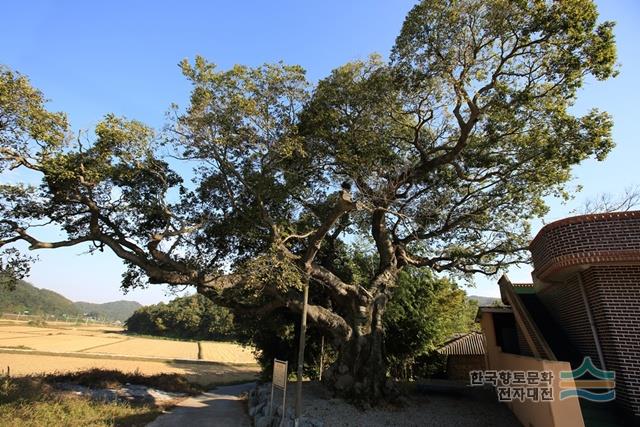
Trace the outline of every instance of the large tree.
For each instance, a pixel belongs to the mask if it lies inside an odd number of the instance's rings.
[[[3,68],[0,89],[0,162],[3,169],[27,169],[42,176],[40,186],[4,184],[0,188],[0,246],[5,247],[1,268],[14,275],[23,274],[27,265],[13,245],[25,241],[31,250],[88,244],[95,250],[110,249],[129,266],[122,283],[126,287],[151,284],[189,285],[216,302],[255,316],[267,316],[274,310],[302,311],[302,286],[311,286],[309,320],[332,339],[339,356],[325,377],[338,392],[373,402],[386,394],[382,317],[401,270],[407,266],[463,274],[494,274],[502,268],[525,260],[530,220],[546,213],[545,196],[562,195],[573,165],[591,156],[601,160],[612,148],[610,116],[595,110],[579,118],[569,111],[585,78],[607,79],[615,74],[615,48],[611,22],[599,23],[592,0],[424,0],[410,11],[387,64],[377,57],[345,64],[313,88],[307,83],[303,69],[278,63],[254,68],[238,66],[223,72],[202,58],[182,63],[182,71],[194,86],[187,110],[176,109],[160,137],[142,123],[110,115],[98,124],[92,141],[70,140],[64,115],[45,111],[42,95],[31,88],[25,78]],[[364,275],[345,254],[353,241],[372,248],[374,262]],[[42,241],[35,226],[46,223],[59,226],[68,236],[60,241]]]

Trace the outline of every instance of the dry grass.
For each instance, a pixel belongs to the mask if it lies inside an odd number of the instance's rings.
[[[5,339],[23,338],[28,337],[34,335],[29,335],[24,333],[18,332],[14,332],[2,331],[0,327],[0,343],[3,343]]]
[[[151,357],[161,357],[185,359],[191,359],[196,360],[198,356],[197,342],[175,341],[158,339],[142,338],[131,338],[125,341],[114,343],[110,345],[90,350],[102,353],[140,356]]]
[[[100,402],[58,391],[52,388],[50,384],[55,378],[50,379],[42,377],[28,376],[29,377],[13,378],[4,377],[0,378],[0,425],[9,427],[74,426],[144,426],[162,413],[163,408],[151,405],[135,405],[118,402]],[[97,374],[93,373],[94,377],[100,378]],[[112,371],[109,375],[115,375]]]
[[[184,375],[190,381],[205,385],[232,383],[255,380],[259,372],[257,365],[237,366],[177,363],[138,361],[111,359],[99,359],[34,355],[24,354],[8,354],[0,353],[0,367],[10,366],[12,374],[19,375],[58,373],[67,373],[95,369],[118,370],[127,373],[134,373],[138,372],[147,375],[154,375],[171,373]]]
[[[0,324],[0,331],[4,332],[17,333],[22,333],[26,335],[35,335],[46,334],[49,332],[55,332],[55,328],[49,327],[45,328],[39,327],[28,326],[26,322],[22,322],[20,323],[16,322],[12,322],[8,324]]]
[[[250,350],[234,343],[202,342],[203,356],[206,361],[217,362],[212,364],[202,363],[187,363],[168,360],[155,360],[147,358],[181,359],[198,359],[198,344],[194,342],[175,341],[162,339],[131,337],[122,334],[121,329],[98,326],[76,327],[62,324],[47,328],[31,327],[15,322],[0,325],[0,368],[4,369],[9,365],[13,374],[20,375],[66,373],[95,369],[117,370],[130,374],[138,372],[145,375],[172,374],[184,375],[190,381],[205,385],[231,383],[254,380],[260,371]],[[26,348],[38,351],[65,352],[65,355],[42,355],[25,353],[15,354],[9,351]],[[101,357],[97,354],[113,355],[112,358]]]
[[[101,326],[76,327],[70,326],[58,326],[47,328],[31,327],[14,323],[0,325],[0,347],[11,346],[24,346],[40,351],[68,352],[103,353],[108,354],[147,357],[156,357],[176,359],[198,359],[198,347],[197,342],[193,342],[136,337],[128,337],[122,334],[120,329]],[[252,350],[237,344],[224,342],[211,342],[203,341],[203,360],[225,363],[256,363]]]
[[[228,363],[256,363],[256,360],[251,348],[241,346],[235,343],[219,342],[212,342],[202,341],[203,359]]]
[[[89,337],[66,334],[54,335],[32,336],[11,339],[11,345],[23,345],[39,351],[70,352],[77,352],[89,347],[100,345],[112,344],[118,341],[118,337]],[[3,346],[4,341],[0,338],[0,346]]]

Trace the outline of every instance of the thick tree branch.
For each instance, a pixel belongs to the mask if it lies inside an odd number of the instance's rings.
[[[307,310],[308,319],[319,327],[331,333],[333,337],[342,342],[350,339],[353,332],[348,323],[340,316],[328,309],[317,305],[309,304]],[[301,313],[303,309],[303,303],[299,300],[286,301],[286,306],[292,310]]]
[[[395,257],[393,244],[389,235],[385,221],[385,211],[382,209],[375,209],[372,215],[372,235],[375,241],[378,252],[380,256],[379,270],[381,271],[391,265],[395,263]]]
[[[348,284],[343,281],[329,270],[322,266],[312,262],[310,269],[309,276],[331,290],[333,294],[339,298],[355,297],[359,299],[367,298],[366,294],[359,293],[359,288],[356,286]]]
[[[313,261],[321,246],[323,240],[330,230],[345,213],[357,209],[356,203],[352,201],[350,193],[344,189],[340,191],[336,205],[316,231],[309,239],[307,251],[303,256],[301,261],[308,273],[311,270]]]

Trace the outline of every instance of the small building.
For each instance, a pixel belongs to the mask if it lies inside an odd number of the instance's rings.
[[[553,372],[554,401],[542,403],[516,401],[508,404],[523,424],[529,426],[589,426],[601,414],[607,425],[640,425],[640,211],[584,215],[567,218],[549,224],[542,228],[529,245],[534,269],[531,283],[513,283],[504,275],[499,282],[502,300],[506,307],[502,309],[480,308],[478,315],[486,340],[488,368],[496,370],[544,370]],[[561,399],[557,392],[568,387],[568,382],[558,382],[562,373],[581,368],[586,364],[592,367],[588,381],[599,380],[602,373],[608,373],[615,399],[608,403],[592,402],[582,398]],[[575,376],[574,389],[585,383]],[[624,420],[616,420],[616,414],[625,414]],[[590,390],[586,391],[603,395],[602,390]]]
[[[474,331],[466,334],[457,335],[442,345],[437,351],[440,355],[446,355],[447,359],[446,366],[446,374],[449,379],[462,380],[469,380],[469,371],[485,369],[485,342],[483,333]]]

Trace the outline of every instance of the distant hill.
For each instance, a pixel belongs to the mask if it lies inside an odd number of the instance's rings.
[[[72,301],[57,293],[46,289],[40,289],[24,281],[19,281],[16,285],[16,289],[12,291],[3,286],[0,286],[0,312],[13,313],[22,313],[26,311],[33,315],[52,314],[58,316],[65,314],[72,316],[82,314]]]
[[[119,320],[123,321],[132,315],[134,311],[143,306],[137,302],[131,301],[120,301],[98,304],[83,302],[73,302],[65,297],[51,290],[38,288],[25,281],[18,281],[15,290],[11,291],[0,285],[0,312],[9,313],[22,313],[27,311],[32,315],[41,315],[45,314],[59,316],[65,315],[72,316],[82,316],[86,314],[91,317],[113,321]]]
[[[123,322],[127,319],[138,309],[142,307],[140,303],[133,301],[120,300],[118,301],[99,304],[84,302],[76,302],[75,305],[81,312],[86,314],[91,317],[98,318],[106,318],[110,320],[118,320]]]
[[[469,295],[471,296],[468,296],[469,299],[477,302],[479,307],[487,306],[502,305],[502,302],[500,298],[481,296]]]

